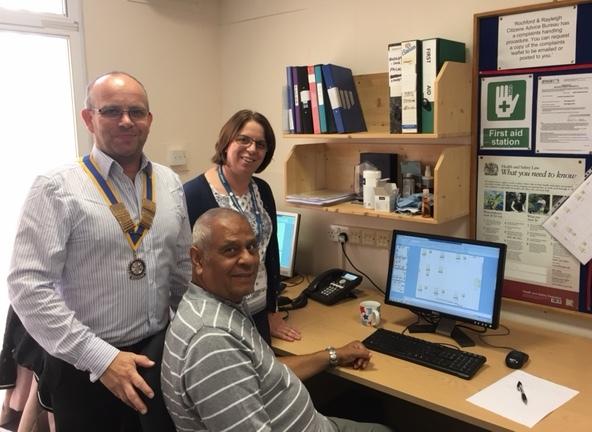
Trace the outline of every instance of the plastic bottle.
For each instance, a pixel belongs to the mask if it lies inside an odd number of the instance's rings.
[[[427,189],[430,191],[433,191],[433,178],[430,165],[426,165],[425,169],[424,174],[422,177],[422,188]]]
[[[425,188],[424,187],[422,194],[422,217],[432,217],[431,205],[430,204],[430,194],[429,189]]]
[[[412,173],[405,173],[403,178],[402,185],[402,196],[405,197],[409,196],[414,193],[415,193],[415,179]]]

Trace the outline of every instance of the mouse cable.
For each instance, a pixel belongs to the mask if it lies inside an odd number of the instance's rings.
[[[498,325],[503,328],[505,331],[505,333],[500,333],[488,334],[485,332],[481,332],[478,336],[480,340],[482,343],[491,347],[496,348],[507,350],[514,350],[517,348],[507,346],[491,344],[484,339],[486,337],[493,337],[506,336],[510,334],[511,333],[510,329],[506,326],[502,324]]]
[[[346,250],[345,249],[345,243],[340,243],[341,245],[342,251],[344,255],[349,263],[353,268],[364,276],[373,284],[375,288],[383,294],[386,292],[382,290],[368,275],[356,267],[352,262],[347,254]]]

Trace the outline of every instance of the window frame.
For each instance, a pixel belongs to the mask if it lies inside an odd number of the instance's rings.
[[[82,0],[64,0],[66,15],[46,13],[10,10],[0,7],[0,30],[12,31],[24,33],[35,33],[50,36],[65,37],[69,45],[70,63],[74,108],[74,125],[76,133],[76,148],[78,155],[89,153],[92,147],[92,142],[79,114],[84,107],[87,79],[82,22]]]

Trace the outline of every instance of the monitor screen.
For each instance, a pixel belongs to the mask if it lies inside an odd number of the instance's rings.
[[[298,240],[298,235],[300,219],[300,214],[287,212],[277,211],[277,232],[280,261],[280,275],[285,278],[291,278],[294,274],[295,259]]]
[[[458,321],[493,329],[498,328],[506,248],[504,244],[401,231],[394,231],[392,241],[385,303],[407,308],[421,315],[428,316],[433,320],[442,321],[451,333]],[[433,322],[436,327],[443,324]],[[434,328],[437,333],[446,333],[438,330]]]

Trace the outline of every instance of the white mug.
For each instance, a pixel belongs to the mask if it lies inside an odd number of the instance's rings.
[[[381,304],[377,301],[367,300],[369,301],[364,301],[359,304],[359,308],[361,323],[366,326],[370,326],[377,327],[379,324],[381,319],[380,314],[380,308]]]

